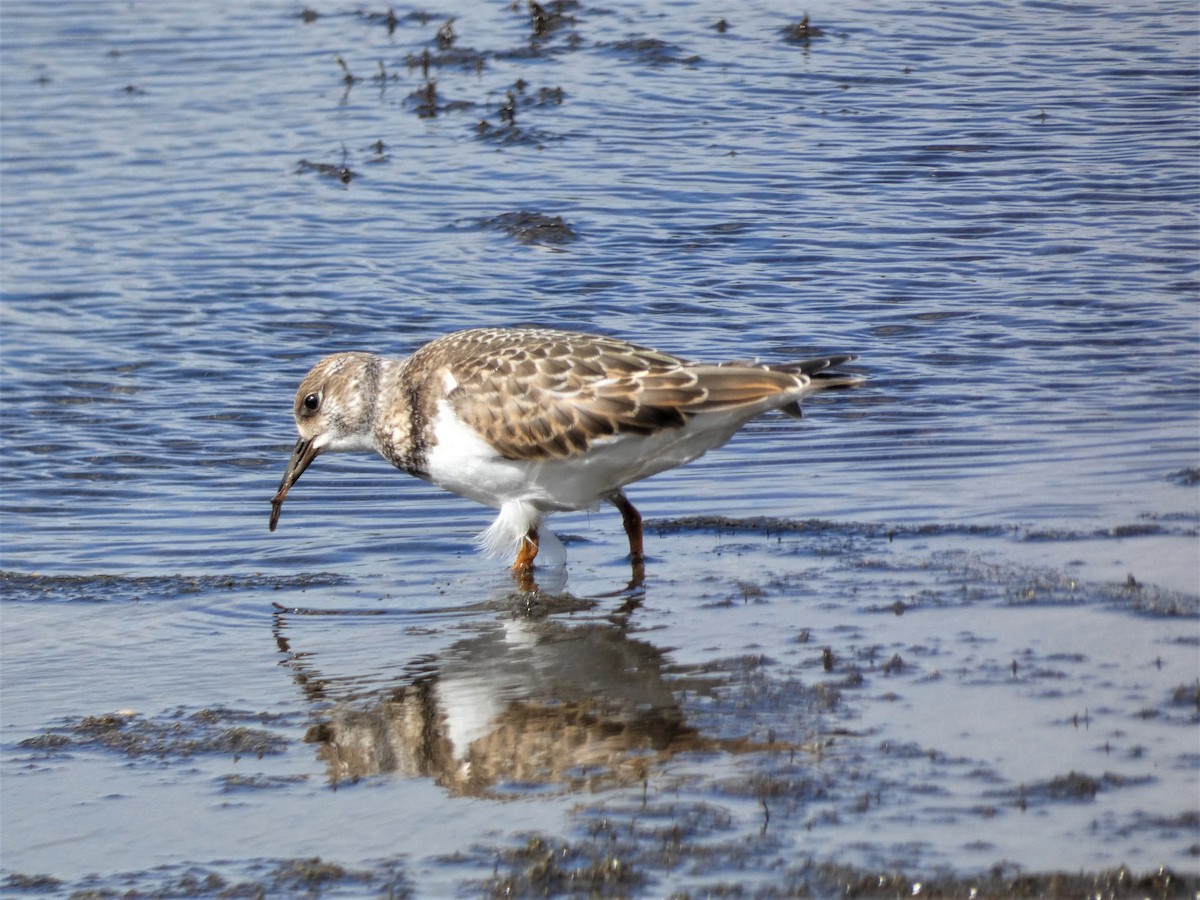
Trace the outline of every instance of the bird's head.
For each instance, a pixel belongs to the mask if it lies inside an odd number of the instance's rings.
[[[318,362],[301,382],[294,401],[294,416],[299,436],[276,494],[271,501],[270,531],[275,530],[287,492],[317,456],[326,451],[373,449],[372,433],[380,364],[379,358],[368,353],[350,352],[333,355]]]

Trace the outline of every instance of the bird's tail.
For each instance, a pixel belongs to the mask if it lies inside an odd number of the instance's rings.
[[[810,391],[853,387],[863,384],[866,380],[865,376],[853,373],[836,372],[829,369],[848,363],[858,358],[855,354],[841,354],[832,356],[811,358],[788,363],[769,365],[770,369],[806,376],[811,379]],[[798,400],[780,408],[780,411],[796,418],[802,418],[802,411]]]
[[[793,362],[768,365],[771,369],[809,376],[823,388],[830,388],[856,385],[865,380],[863,376],[851,373],[831,372],[826,370],[851,362],[859,357],[853,354],[842,354],[832,356],[811,358]]]

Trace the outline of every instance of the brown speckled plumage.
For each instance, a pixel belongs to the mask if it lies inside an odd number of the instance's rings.
[[[606,498],[622,509],[628,531],[636,513],[620,491],[625,484],[688,461],[725,442],[746,420],[774,408],[798,417],[800,397],[814,389],[858,384],[859,377],[825,371],[854,358],[840,355],[775,365],[730,363],[699,364],[613,338],[536,328],[486,328],[454,333],[427,344],[405,360],[392,360],[361,353],[338,354],[320,361],[303,381],[296,395],[295,414],[301,438],[273,504],[272,529],[287,491],[311,460],[325,449],[375,449],[399,468],[502,510],[494,530],[509,513],[508,532],[525,523],[536,554],[537,525],[545,511],[580,508]],[[640,525],[635,555],[640,555]]]

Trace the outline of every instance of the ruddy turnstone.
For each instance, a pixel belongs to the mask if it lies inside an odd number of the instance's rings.
[[[491,555],[515,552],[514,572],[529,574],[537,555],[542,520],[552,512],[592,508],[604,499],[621,511],[636,581],[640,580],[643,562],[642,518],[622,490],[626,485],[686,463],[723,444],[747,421],[773,408],[799,418],[801,398],[818,389],[856,385],[861,377],[827,370],[856,358],[845,354],[778,364],[738,363],[700,364],[614,338],[540,328],[472,328],[430,342],[405,359],[389,359],[362,352],[339,353],[319,361],[301,382],[293,411],[300,436],[272,504],[269,527],[274,532],[288,491],[321,452],[340,450],[374,450],[401,470],[500,511],[478,542]]]

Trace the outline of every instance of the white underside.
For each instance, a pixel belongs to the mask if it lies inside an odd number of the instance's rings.
[[[758,407],[696,415],[683,428],[668,429],[649,435],[626,434],[594,441],[585,456],[532,462],[503,459],[476,432],[462,423],[443,400],[432,423],[436,441],[427,461],[431,481],[442,488],[500,510],[495,522],[479,536],[478,544],[489,556],[514,555],[531,528],[538,528],[547,513],[593,508],[606,496],[628,484],[683,464],[725,443],[747,420],[785,401],[782,397]],[[550,533],[539,530],[540,544],[539,560],[546,564],[556,555],[566,559],[561,543]]]
[[[538,528],[538,565],[548,567],[555,567],[565,564],[566,552],[562,542],[548,529],[540,526],[546,514],[524,501],[511,501],[502,505],[496,518],[491,525],[477,536],[475,543],[486,556],[506,558],[515,556],[531,527]]]

